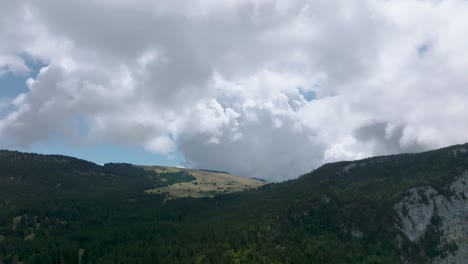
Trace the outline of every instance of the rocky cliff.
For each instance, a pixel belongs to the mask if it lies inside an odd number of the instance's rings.
[[[410,189],[401,201],[396,204],[394,208],[397,213],[399,220],[398,227],[406,238],[423,248],[429,258],[433,258],[433,263],[466,263],[468,258],[468,170],[461,174],[452,183],[440,190],[436,190],[430,186],[424,186]]]

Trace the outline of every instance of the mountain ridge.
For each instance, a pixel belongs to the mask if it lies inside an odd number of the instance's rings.
[[[9,264],[15,261],[50,263],[59,262],[76,263],[80,251],[82,263],[109,262],[142,262],[261,263],[462,263],[468,249],[468,243],[457,235],[458,230],[468,230],[463,217],[468,215],[466,177],[468,170],[468,143],[421,153],[382,156],[353,161],[346,161],[326,164],[293,180],[267,184],[254,189],[196,199],[184,198],[166,201],[164,195],[148,195],[143,192],[147,187],[163,182],[150,171],[116,164],[93,171],[96,167],[80,162],[69,164],[59,162],[49,168],[51,172],[64,174],[72,186],[81,186],[80,178],[97,179],[94,188],[83,188],[78,192],[65,193],[57,191],[67,186],[66,181],[62,186],[50,185],[37,192],[32,196],[23,196],[23,200],[34,198],[41,203],[24,202],[15,207],[4,206],[0,213],[0,260]],[[0,196],[11,192],[12,186],[22,186],[9,178],[18,177],[27,183],[39,174],[41,180],[48,175],[25,161],[8,165],[0,153]],[[54,246],[60,240],[61,247]]]

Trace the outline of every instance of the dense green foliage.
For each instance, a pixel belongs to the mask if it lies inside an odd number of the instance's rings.
[[[159,185],[162,186],[170,185],[181,182],[188,182],[196,180],[196,178],[188,173],[184,171],[179,171],[175,172],[171,172],[157,173],[157,178],[159,182]]]
[[[409,154],[372,158],[359,161],[328,164],[295,180],[269,184],[255,190],[200,199],[182,199],[167,201],[161,195],[145,195],[144,190],[167,182],[161,181],[161,175],[129,164],[110,164],[103,166],[63,156],[47,156],[6,151],[0,152],[0,194],[3,202],[0,207],[0,263],[13,263],[18,260],[27,263],[124,263],[400,263],[400,255],[414,263],[425,263],[429,257],[447,254],[457,247],[452,244],[442,250],[436,246],[440,219],[434,218],[421,246],[405,240],[403,249],[397,246],[398,231],[393,206],[412,187],[429,185],[443,193],[449,192],[445,186],[464,171],[468,170],[468,153],[452,154],[460,145],[449,148],[418,154]],[[177,175],[176,180],[191,180],[189,176]]]

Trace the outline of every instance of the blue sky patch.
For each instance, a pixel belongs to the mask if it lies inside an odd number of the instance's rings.
[[[1,97],[0,100],[0,120],[6,117],[10,113],[13,111],[14,111],[14,107],[9,101],[5,100],[1,100]]]
[[[301,94],[306,101],[310,102],[315,99],[316,99],[316,93],[314,91],[310,90],[299,89],[300,94]]]
[[[7,70],[3,75],[0,75],[0,98],[7,98],[11,99],[22,93],[28,92],[28,88],[26,84],[26,80],[31,77],[35,78],[39,72],[41,68],[45,67],[46,65],[35,59],[34,59],[27,55],[23,55],[22,57],[24,60],[26,65],[29,67],[30,71],[28,74],[15,74]]]
[[[151,165],[174,166],[180,166],[185,160],[183,156],[180,152],[176,152],[170,156],[148,152],[141,147],[120,146],[108,144],[101,144],[94,146],[89,146],[85,147],[81,146],[73,146],[73,147],[56,142],[50,142],[46,143],[39,143],[25,149],[20,150],[44,154],[57,154],[71,156],[91,161],[99,164],[103,164],[111,162],[119,162],[130,163],[140,165]]]

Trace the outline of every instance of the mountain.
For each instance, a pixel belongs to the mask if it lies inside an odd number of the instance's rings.
[[[468,257],[468,143],[423,153],[394,155],[327,164],[294,180],[267,184],[259,187],[231,193],[194,198],[174,197],[159,191],[148,193],[148,190],[165,190],[168,186],[200,181],[188,171],[171,171],[134,166],[129,164],[110,164],[103,166],[64,156],[48,156],[6,151],[0,152],[0,195],[3,202],[0,208],[0,263],[295,263],[463,263]]]
[[[109,163],[102,166],[86,161],[70,157],[58,155],[44,155],[2,150],[0,154],[0,209],[4,210],[19,208],[32,203],[37,204],[51,199],[80,198],[84,195],[91,197],[96,197],[126,194],[138,194],[144,192],[158,191],[162,194],[171,197],[186,197],[195,196],[199,197],[244,190],[261,186],[260,182],[232,175],[225,175],[220,173],[185,169],[172,167],[144,166],[139,166],[123,163]],[[190,194],[183,195],[182,190],[178,194],[174,194],[180,185],[190,189],[195,183],[199,186],[210,185],[219,185],[219,188],[210,188],[206,187],[201,191],[195,190]]]

